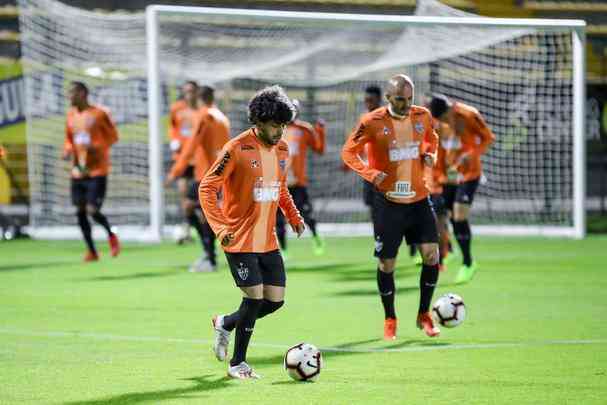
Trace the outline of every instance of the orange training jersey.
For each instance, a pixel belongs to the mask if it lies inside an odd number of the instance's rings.
[[[229,140],[230,124],[228,119],[216,106],[208,107],[204,106],[198,110],[193,131],[193,137],[186,142],[182,147],[182,151],[170,171],[169,178],[174,178],[183,174],[194,157],[195,174],[195,178],[200,181],[217,158],[222,148]]]
[[[434,124],[434,129],[438,136],[439,141],[437,147],[436,160],[434,165],[432,168],[428,167],[424,167],[425,173],[426,185],[431,195],[432,194],[441,194],[443,191],[443,185],[445,182],[446,175],[445,160],[445,150],[442,146],[441,141],[441,129],[443,125],[447,127],[449,126],[437,120],[433,120]]]
[[[378,187],[388,200],[399,203],[412,203],[427,197],[428,191],[425,184],[424,173],[423,155],[430,154],[435,158],[437,147],[437,136],[433,128],[430,112],[424,107],[412,106],[407,117],[399,120],[390,115],[387,107],[382,107],[364,115],[357,126],[352,132],[342,150],[342,158],[347,165],[362,176],[366,180],[372,182],[381,171],[388,175]],[[366,166],[359,155],[365,148],[367,144],[368,162]]]
[[[278,245],[275,231],[276,211],[280,207],[291,225],[303,222],[299,212],[295,206],[286,186],[287,164],[289,153],[287,144],[283,139],[275,146],[269,147],[256,138],[255,129],[249,129],[227,143],[223,148],[221,154],[201,182],[199,189],[199,198],[206,218],[220,241],[229,233],[233,234],[234,238],[231,244],[223,247],[226,252],[241,252],[260,253],[278,250]],[[222,188],[224,195],[222,207],[218,206],[217,193]]]
[[[288,186],[305,186],[308,184],[307,167],[307,151],[308,147],[317,153],[323,155],[325,147],[325,131],[324,126],[320,125],[313,126],[306,121],[297,120],[288,125],[284,139],[286,140],[289,146],[288,176],[287,180]]]
[[[118,133],[112,121],[106,112],[97,106],[92,105],[80,112],[76,107],[72,107],[68,110],[66,120],[66,136],[64,145],[65,150],[72,153],[74,165],[86,166],[87,176],[93,177],[98,176],[108,176],[110,169],[110,148],[118,139]]]
[[[196,108],[192,108],[183,100],[178,100],[171,105],[170,113],[169,132],[169,136],[171,140],[178,140],[181,145],[180,150],[173,154],[173,159],[177,160],[179,155],[184,149],[184,147],[187,142],[193,135],[193,131],[197,110]]]
[[[484,154],[496,138],[476,108],[457,102],[453,104],[452,111],[449,118],[449,124],[459,138],[461,145],[461,154],[469,154],[470,158],[465,164],[458,164],[457,169],[460,174],[460,182],[478,179],[481,175],[481,155]]]

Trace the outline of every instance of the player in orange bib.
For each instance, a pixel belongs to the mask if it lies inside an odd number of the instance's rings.
[[[67,113],[63,159],[71,159],[72,163],[71,176],[71,191],[72,201],[77,210],[76,215],[88,250],[84,258],[87,262],[99,260],[99,256],[92,238],[92,230],[88,217],[89,215],[106,230],[112,256],[118,256],[120,249],[120,245],[117,235],[113,232],[106,216],[102,214],[100,210],[104,200],[107,186],[107,177],[110,171],[110,149],[113,144],[118,141],[118,133],[114,124],[105,110],[97,106],[89,104],[88,99],[89,90],[84,83],[75,81],[69,87],[68,96],[71,106]]]
[[[177,160],[171,169],[167,181],[170,183],[187,172],[190,162],[194,160],[194,180],[190,181],[183,205],[184,212],[189,224],[196,229],[202,244],[205,255],[193,263],[190,267],[190,272],[211,272],[216,270],[215,235],[203,214],[200,219],[195,210],[201,206],[198,202],[198,190],[200,182],[212,164],[217,158],[222,148],[229,140],[230,126],[229,120],[217,107],[214,102],[214,88],[203,85],[200,89],[200,99],[201,105],[196,114],[192,131],[193,136],[187,140]]]
[[[324,252],[324,242],[317,232],[317,222],[313,215],[313,208],[307,191],[308,179],[307,166],[308,148],[320,155],[324,154],[325,144],[325,123],[319,119],[314,126],[307,122],[298,119],[301,107],[298,100],[292,100],[296,110],[296,114],[293,120],[287,127],[285,134],[285,139],[289,146],[289,151],[287,183],[290,193],[298,209],[301,213],[305,223],[312,233],[314,242],[314,253],[321,256]],[[287,248],[284,216],[279,211],[277,219],[277,235],[284,257]]]
[[[199,87],[197,81],[186,81],[181,88],[182,99],[175,101],[171,106],[170,111],[169,128],[170,148],[173,153],[172,157],[174,162],[178,160],[183,151],[188,140],[192,138],[196,115],[198,110]],[[179,195],[181,208],[185,218],[185,222],[181,225],[183,228],[181,235],[177,240],[178,245],[187,241],[191,241],[190,235],[188,213],[188,206],[191,205],[188,199],[188,192],[189,186],[194,178],[194,158],[191,157],[184,170],[181,171],[177,179],[177,187]]]
[[[434,324],[429,310],[433,293],[438,279],[438,234],[435,216],[428,199],[429,192],[425,185],[424,168],[434,166],[438,140],[433,128],[432,117],[426,108],[413,105],[414,85],[407,75],[397,75],[389,80],[386,95],[389,105],[365,114],[349,137],[341,153],[345,163],[362,177],[376,186],[374,227],[375,243],[375,255],[379,260],[377,271],[378,287],[385,313],[384,339],[396,339],[397,320],[394,305],[395,286],[394,273],[396,258],[404,236],[408,245],[416,244],[421,251],[423,262],[420,280],[420,300],[416,323],[430,338],[439,335],[440,331]],[[367,147],[368,165],[359,157]]]
[[[239,309],[231,314],[215,316],[212,322],[216,336],[214,350],[217,360],[226,360],[231,331],[235,329],[234,353],[229,363],[228,374],[231,378],[246,379],[259,377],[246,362],[246,353],[256,320],[278,310],[284,303],[286,276],[275,232],[277,208],[280,208],[298,236],[304,231],[304,223],[288,191],[286,181],[289,152],[288,145],[282,138],[284,130],[293,117],[295,108],[280,86],[272,86],[259,91],[249,102],[248,119],[254,126],[230,141],[223,147],[221,154],[201,182],[199,192],[200,202],[209,223],[221,242],[235,282],[244,295]],[[224,197],[222,208],[218,204],[217,193],[222,189]]]
[[[446,96],[439,94],[434,94],[429,106],[434,118],[449,127],[444,128],[451,133],[441,136],[441,144],[445,150],[446,178],[443,195],[447,209],[451,212],[451,216],[454,233],[463,255],[463,264],[456,277],[456,283],[463,283],[471,280],[477,268],[471,254],[471,231],[468,219],[471,206],[482,175],[481,157],[493,142],[495,137],[478,110],[466,104],[449,100]]]

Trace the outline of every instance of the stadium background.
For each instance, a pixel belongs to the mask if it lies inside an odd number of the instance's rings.
[[[587,21],[587,94],[586,107],[587,129],[587,193],[588,231],[607,231],[607,1],[531,1],[517,0],[495,1],[465,0],[452,0],[443,2],[450,6],[484,16],[510,17],[580,18]],[[0,1],[0,143],[6,148],[7,156],[0,170],[0,209],[3,225],[10,221],[26,225],[29,200],[29,189],[27,169],[23,86],[19,59],[21,55],[17,1]],[[189,5],[278,9],[308,11],[332,11],[362,13],[413,14],[415,6],[415,0],[388,1],[375,0],[333,1],[314,0],[310,1],[250,1],[176,1],[173,5]],[[95,1],[64,1],[68,5],[91,9],[140,11],[153,2],[140,0],[126,1],[99,0]]]

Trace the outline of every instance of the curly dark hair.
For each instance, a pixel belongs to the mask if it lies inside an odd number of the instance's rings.
[[[295,107],[282,88],[276,84],[265,88],[257,92],[250,101],[248,107],[248,118],[250,123],[254,124],[259,122],[264,123],[271,121],[280,124],[287,124],[292,120],[296,111]]]

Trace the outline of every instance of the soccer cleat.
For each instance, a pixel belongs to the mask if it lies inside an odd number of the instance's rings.
[[[118,238],[116,234],[112,233],[109,237],[108,240],[110,248],[110,252],[112,257],[117,257],[120,252],[120,243]]]
[[[215,332],[215,341],[213,346],[213,350],[218,361],[224,362],[227,357],[230,338],[230,332],[223,328],[223,323],[224,315],[215,315],[212,320],[212,325]]]
[[[397,320],[396,318],[387,318],[384,322],[384,340],[396,340]]]
[[[314,245],[313,251],[316,256],[320,256],[324,255],[325,251],[325,243],[323,239],[318,235],[317,235],[313,237]]]
[[[217,269],[216,265],[213,265],[208,258],[204,257],[202,257],[198,259],[189,267],[189,272],[194,273],[206,273],[215,272]]]
[[[86,262],[91,262],[98,261],[99,259],[99,257],[97,253],[92,251],[88,251],[85,255],[83,261]]]
[[[251,367],[244,361],[239,364],[234,366],[230,366],[227,373],[229,377],[237,379],[258,379],[261,377],[256,373],[255,373]]]
[[[434,325],[434,322],[429,311],[424,313],[419,313],[417,319],[416,324],[418,328],[423,330],[426,334],[426,335],[430,337],[435,337],[440,335],[440,329]]]
[[[462,265],[459,270],[455,280],[456,285],[457,284],[461,284],[469,282],[473,277],[477,269],[476,264],[472,263],[470,266]]]

